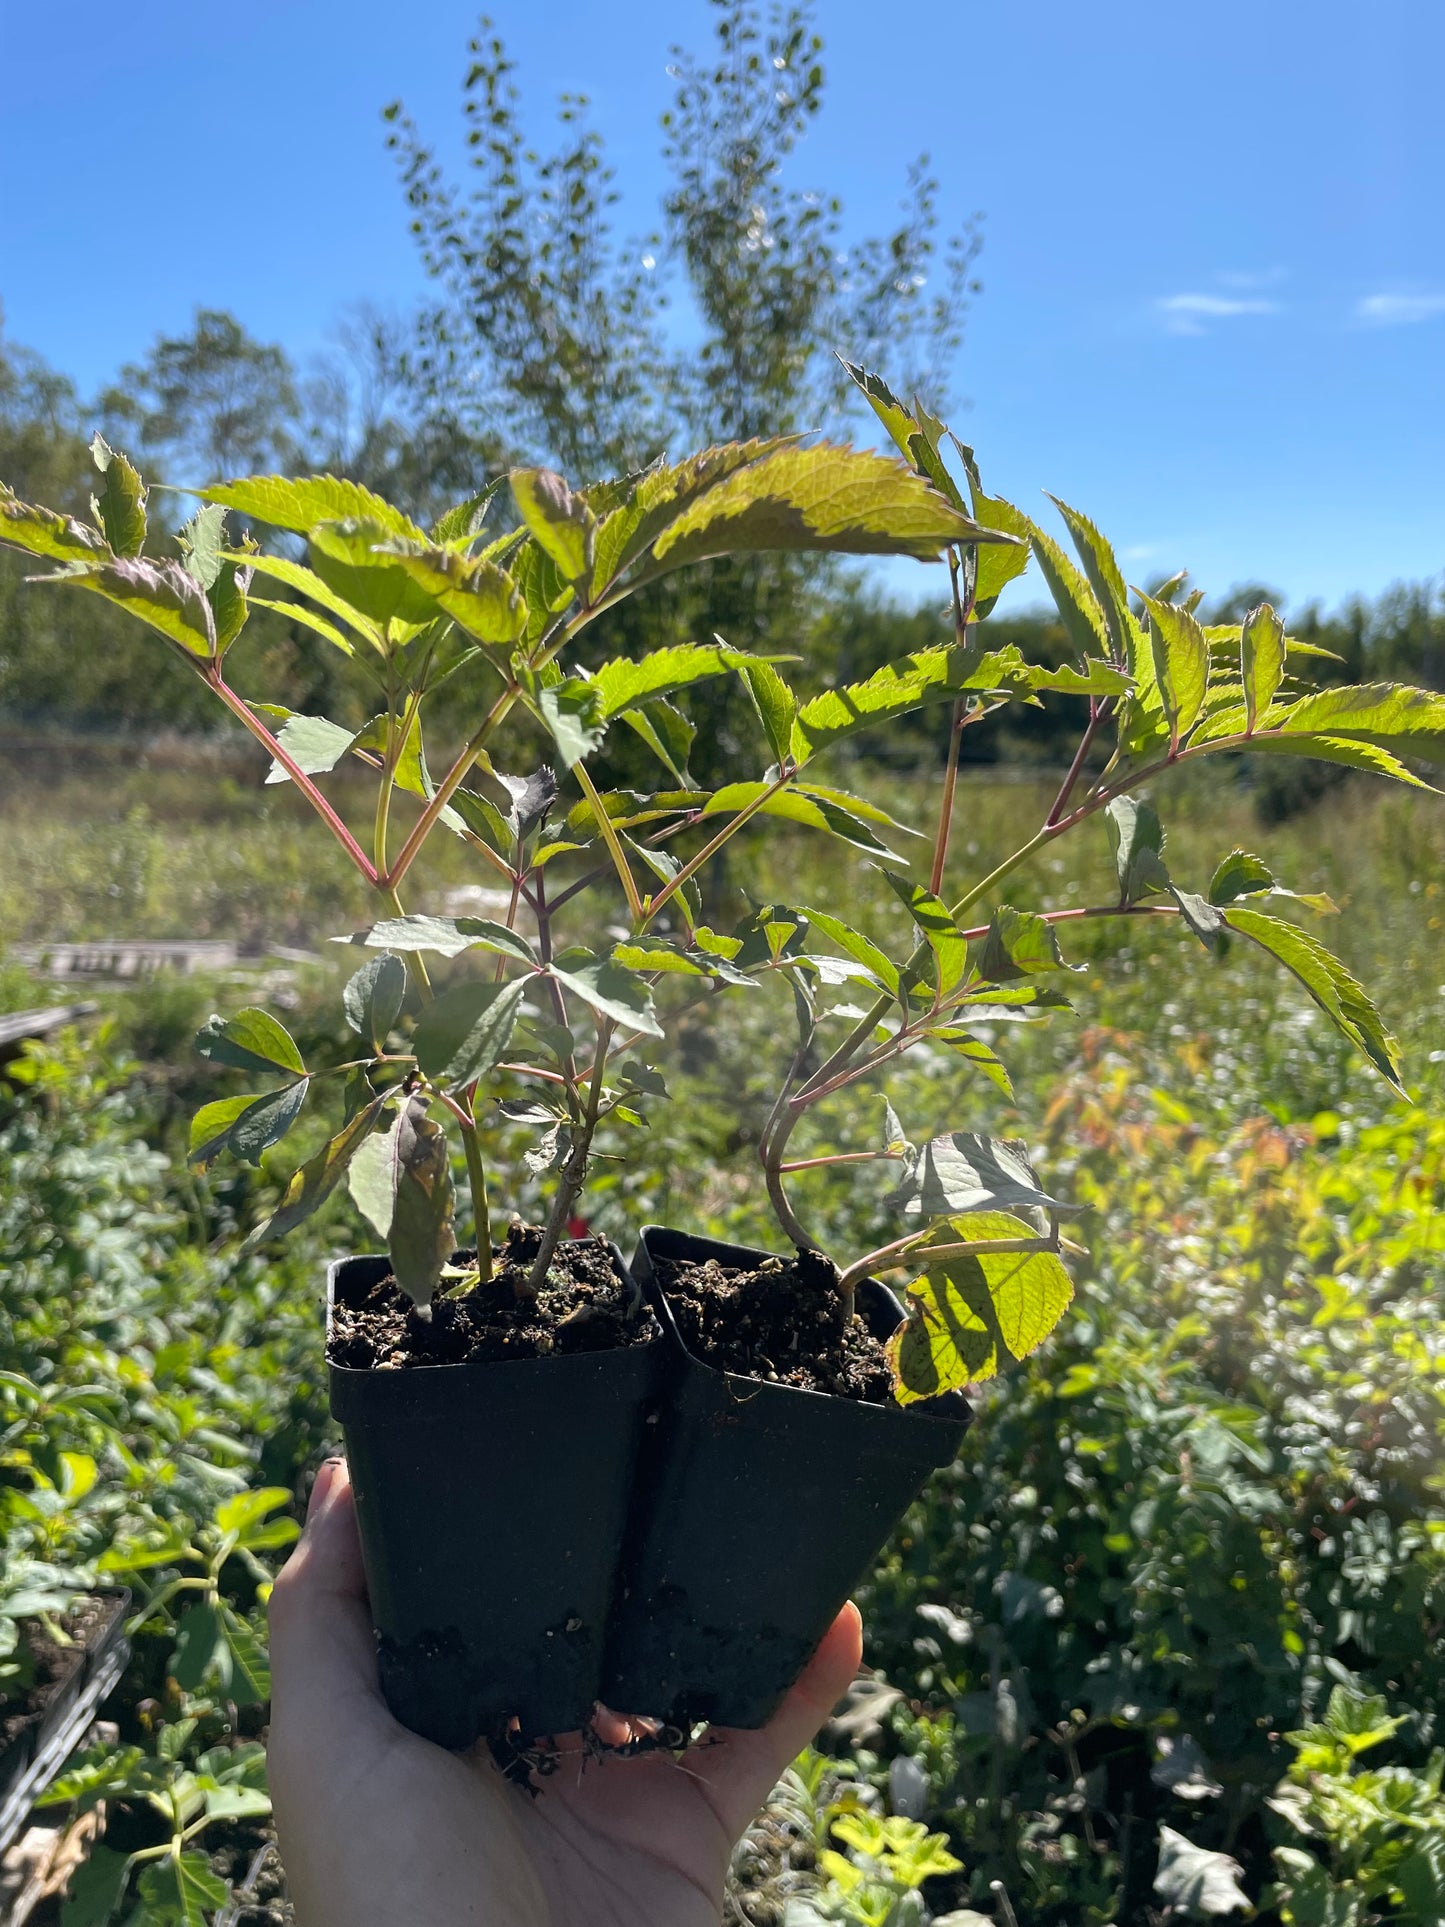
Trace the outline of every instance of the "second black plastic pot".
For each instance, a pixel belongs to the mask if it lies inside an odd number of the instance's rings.
[[[954,1460],[971,1412],[957,1393],[909,1408],[869,1404],[725,1373],[687,1353],[657,1279],[657,1259],[753,1268],[772,1254],[651,1226],[643,1231],[632,1269],[667,1334],[669,1364],[667,1406],[645,1444],[633,1525],[603,1673],[602,1697],[610,1707],[684,1727],[699,1720],[746,1728],[764,1724],[932,1471]],[[857,1305],[875,1336],[886,1339],[904,1315],[896,1298],[875,1280],[860,1286]]]
[[[523,1742],[584,1727],[600,1692],[605,1630],[627,1523],[640,1440],[649,1417],[655,1417],[665,1350],[660,1338],[622,1349],[504,1361],[371,1370],[329,1366],[331,1412],[343,1427],[386,1698],[405,1726],[454,1749],[503,1732],[516,1717]],[[328,1269],[328,1309],[357,1298],[390,1273],[385,1257],[354,1257]],[[626,1266],[613,1248],[619,1279],[631,1288]]]

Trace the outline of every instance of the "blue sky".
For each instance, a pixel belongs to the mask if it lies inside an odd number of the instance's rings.
[[[1087,510],[1114,539],[1134,580],[1186,566],[1211,590],[1247,578],[1328,602],[1445,569],[1445,121],[1437,107],[1445,27],[1440,1],[1216,0],[1209,7],[1108,0],[1096,5],[925,0],[890,7],[820,0],[829,80],[827,108],[796,159],[798,177],[838,190],[860,232],[892,219],[909,158],[927,145],[953,211],[986,213],[982,280],[958,370],[960,432],[977,446],[988,486],[1029,505],[1045,487]],[[474,13],[462,0],[251,0],[247,8],[205,9],[171,0],[72,0],[63,14],[0,0],[0,291],[8,332],[92,388],[201,304],[231,308],[251,331],[303,356],[320,346],[339,311],[362,298],[405,311],[424,288],[378,119],[382,103],[399,94],[446,154],[459,153],[459,86]],[[622,180],[624,231],[652,223],[661,182],[657,135],[669,42],[704,40],[706,0],[630,0],[625,8],[560,0],[493,0],[539,131],[560,89],[588,92]]]

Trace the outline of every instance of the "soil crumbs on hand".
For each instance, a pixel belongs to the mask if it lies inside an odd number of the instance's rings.
[[[543,1235],[537,1228],[514,1224],[496,1255],[492,1279],[457,1296],[435,1298],[425,1318],[390,1277],[335,1305],[327,1354],[330,1363],[354,1369],[391,1369],[442,1364],[489,1362],[615,1349],[653,1341],[661,1334],[649,1310],[630,1302],[627,1286],[617,1275],[606,1240],[596,1237],[558,1244],[546,1282],[534,1297],[527,1296],[527,1279]]]
[[[893,1403],[892,1378],[884,1347],[858,1314],[847,1315],[832,1263],[820,1254],[801,1251],[791,1260],[770,1257],[755,1268],[725,1266],[712,1258],[702,1263],[657,1259],[656,1271],[687,1350],[706,1364],[744,1376],[875,1404]]]

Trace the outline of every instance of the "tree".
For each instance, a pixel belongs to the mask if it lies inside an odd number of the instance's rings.
[[[441,289],[420,330],[416,369],[433,402],[451,402],[473,433],[495,437],[520,455],[559,462],[575,480],[588,481],[652,458],[675,432],[719,438],[836,426],[845,392],[832,350],[868,355],[886,341],[939,403],[959,337],[978,244],[977,222],[941,237],[937,187],[923,156],[911,170],[903,218],[895,232],[845,245],[841,202],[792,183],[785,165],[822,104],[825,78],[811,3],[714,0],[716,51],[711,64],[674,49],[675,102],[663,121],[664,154],[671,176],[660,233],[648,241],[618,239],[610,223],[616,177],[580,96],[562,97],[560,145],[546,155],[527,147],[520,128],[513,62],[487,19],[471,43],[464,106],[472,181],[466,191],[452,183],[399,102],[385,109],[423,261]],[[679,347],[662,322],[676,280],[702,328],[701,346]]]
[[[255,341],[230,313],[198,308],[189,335],[157,337],[144,362],[126,365],[96,404],[110,436],[161,466],[167,481],[186,482],[294,466],[299,458],[300,402],[294,368],[282,347]]]

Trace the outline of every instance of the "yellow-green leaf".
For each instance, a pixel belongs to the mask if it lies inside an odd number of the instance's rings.
[[[390,533],[405,535],[425,544],[425,533],[398,509],[358,483],[326,474],[295,478],[276,475],[240,478],[193,491],[202,500],[219,504],[262,523],[305,535],[322,523],[358,517],[375,523]]]

